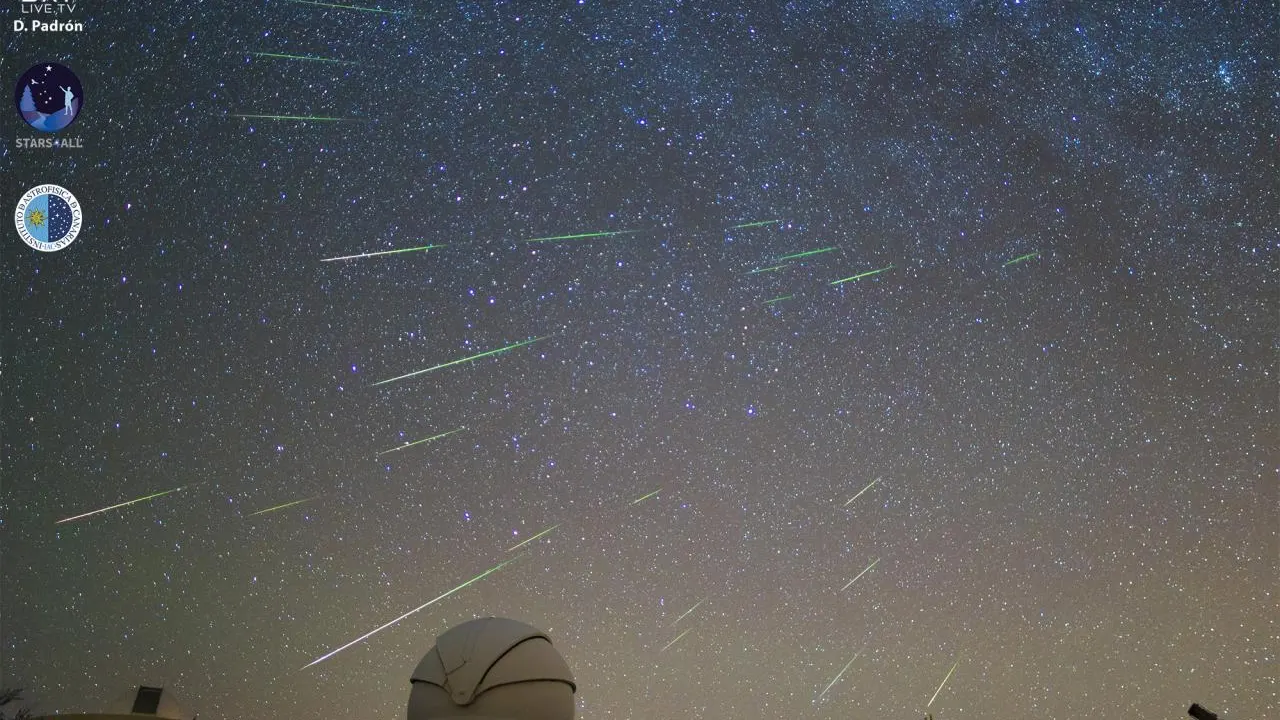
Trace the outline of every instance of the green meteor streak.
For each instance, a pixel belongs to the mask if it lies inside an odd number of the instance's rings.
[[[658,494],[662,490],[660,488],[647,494],[632,501],[630,504],[633,505],[637,504],[645,500]]]
[[[861,278],[878,274],[894,268],[895,264],[876,270],[866,272],[850,277],[831,282],[830,285],[836,285],[857,280]]]
[[[881,560],[878,558],[851,580],[842,588],[842,592],[851,586],[861,577],[877,565]]]
[[[182,490],[185,486],[156,493],[89,512],[55,521],[55,525],[70,522],[113,510],[150,500],[175,492]]]
[[[507,552],[513,551],[540,538],[558,528],[563,523],[559,523],[542,531],[520,543],[508,549]]]
[[[1040,256],[1040,251],[1036,251],[1015,258],[1004,263],[1003,266],[1007,267],[1008,266],[1026,261]]]
[[[377,453],[376,458],[386,454],[403,450],[416,445],[440,439],[467,429],[464,426],[456,429],[440,434],[412,442],[407,442],[397,447]]]
[[[360,11],[376,13],[396,15],[408,15],[408,13],[403,12],[386,10],[378,8],[371,8],[322,2],[315,0],[290,0],[299,4],[304,4],[331,8],[355,10]]]
[[[880,481],[881,478],[878,477],[866,486],[858,493],[845,503],[844,507],[847,507],[855,501],[859,497]]]
[[[332,63],[358,65],[356,62],[327,58],[277,53],[257,52],[248,52],[250,56],[285,59],[311,61]]]
[[[320,262],[329,262],[349,260],[419,251],[426,251],[437,248],[446,246],[448,244],[429,244],[429,245],[385,251],[367,253],[323,259]]]
[[[302,668],[304,670],[317,664],[356,644],[360,643],[379,632],[396,624],[427,607],[463,589],[519,559],[522,555],[501,563],[420,606],[409,611],[395,619],[316,659]]]
[[[820,700],[845,673],[864,651],[865,647],[861,650],[859,650],[840,672],[822,692],[816,700]]]
[[[744,273],[749,275],[777,271],[789,267],[790,263],[785,263],[779,265],[751,270],[746,273]]]
[[[788,295],[782,296],[764,301],[764,305],[771,305],[778,302],[794,298],[794,295]]]
[[[780,262],[786,260],[796,259],[819,254],[830,252],[838,249],[838,247],[832,246],[823,248],[797,253],[777,258],[774,262]]]
[[[313,500],[317,499],[317,496],[293,501],[262,510],[251,513],[248,517],[251,517],[276,511],[290,507]]]
[[[670,642],[658,652],[662,652],[669,648],[681,639],[690,632],[692,628],[687,629]]]
[[[677,618],[676,620],[672,622],[673,626],[677,624],[685,617],[690,614],[706,601],[705,597],[703,600],[701,600],[688,610]]]
[[[764,226],[783,222],[780,220],[767,220],[763,221],[757,221],[731,226],[727,229],[740,229]]]
[[[959,660],[957,660],[950,670],[929,702],[926,706],[927,708],[931,706],[933,702],[945,686],[958,666]]]
[[[413,372],[385,380],[372,383],[377,386],[405,379],[441,369],[501,353],[545,339],[551,336],[542,336],[503,347],[434,366],[426,369]]]
[[[358,121],[353,118],[347,118],[316,116],[269,115],[233,114],[232,117],[258,119],[292,120],[303,121],[327,121],[331,122]]]
[[[618,235],[633,234],[640,232],[639,230],[632,230],[630,231],[621,231],[601,232],[574,234],[558,236],[543,237],[524,240],[523,242],[533,243],[534,242],[550,242],[554,241],[616,236]]]

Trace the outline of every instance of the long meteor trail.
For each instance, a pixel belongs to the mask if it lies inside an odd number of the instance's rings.
[[[748,275],[765,273],[768,272],[775,272],[786,268],[790,266],[789,262],[781,264],[767,267],[754,269],[744,273]]]
[[[831,282],[830,285],[837,285],[848,282],[857,280],[862,278],[879,274],[894,268],[894,264],[889,266],[879,269],[858,274],[857,275]]]
[[[1040,251],[1035,251],[1030,253],[1017,257],[1008,261],[1003,264],[1005,267],[1023,262],[1040,256]]]
[[[706,601],[705,597],[703,600],[701,600],[680,616],[674,621],[672,623],[673,626],[679,623],[682,619],[690,614]]]
[[[767,220],[763,221],[757,221],[731,226],[727,229],[742,229],[776,224],[782,222],[781,220]]]
[[[820,701],[825,694],[833,687],[864,651],[865,648],[858,651],[840,672],[819,695],[815,702]]]
[[[324,7],[329,8],[344,9],[375,13],[395,15],[408,15],[408,13],[400,11],[394,11],[377,8],[363,7],[359,6],[320,2],[316,0],[290,0],[296,3]]]
[[[797,259],[814,255],[821,254],[837,250],[839,247],[833,246],[801,252],[776,258],[773,262],[781,262],[787,260]]]
[[[266,509],[250,513],[249,517],[265,514],[280,510],[317,499],[320,496],[315,496],[307,498],[301,499],[271,507]]]
[[[523,341],[499,348],[437,365],[432,367],[373,383],[373,387],[409,378],[486,357],[494,355],[537,342],[551,336],[543,336]]]
[[[410,447],[440,439],[462,431],[467,429],[464,426],[453,430],[415,441],[405,443],[397,447],[379,452],[376,456],[381,456],[386,454],[403,450]]]
[[[842,588],[842,592],[852,586],[856,581],[873,568],[881,561],[878,558],[851,580]]]
[[[356,62],[329,58],[278,53],[260,52],[250,52],[246,54],[256,57],[309,61],[324,62],[329,63],[359,65]]]
[[[772,305],[779,302],[790,299],[794,299],[794,295],[786,295],[764,301],[764,305]]]
[[[322,259],[321,262],[332,262],[382,256],[412,252],[425,251],[442,247],[448,244],[429,244],[422,246],[384,251],[373,252],[354,255],[345,256]]]
[[[957,660],[950,670],[929,702],[926,706],[926,708],[930,707],[932,703],[940,693],[958,666],[960,660]]]
[[[558,523],[515,545],[508,549],[507,552],[511,552],[544,536],[558,528],[563,523]]]
[[[845,503],[844,507],[847,507],[855,501],[859,497],[870,489],[879,482],[881,478],[878,477],[866,486],[858,493]]]
[[[354,118],[350,118],[319,116],[272,115],[254,114],[232,114],[232,117],[254,119],[292,120],[301,121],[353,122],[359,121]]]
[[[439,601],[444,599],[508,565],[524,555],[505,561],[418,607],[411,610],[397,618],[316,659],[302,668],[304,670],[326,660],[340,652],[371,637],[381,631],[391,627],[414,614]]]
[[[662,652],[669,648],[675,644],[686,635],[690,632],[692,628],[685,630],[674,639],[662,648],[659,652]]]
[[[539,242],[550,242],[564,240],[570,240],[607,237],[630,234],[634,234],[640,232],[639,230],[630,230],[628,231],[616,231],[585,233],[527,239],[523,241],[528,243]]]
[[[85,513],[56,521],[55,524],[61,524],[89,517],[98,514],[140,503],[172,493],[182,490],[185,486],[176,488],[152,494]]]

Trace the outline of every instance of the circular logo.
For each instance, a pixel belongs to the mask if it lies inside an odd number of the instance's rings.
[[[35,250],[46,252],[53,252],[65,248],[75,240],[81,229],[83,220],[81,207],[77,199],[66,189],[56,185],[40,185],[29,190],[20,199],[15,212],[15,225],[24,242]]]
[[[20,77],[15,90],[15,104],[23,120],[34,129],[46,132],[56,132],[65,128],[77,118],[83,104],[83,93],[80,82],[76,75],[65,66],[55,63],[44,63],[31,67]]]

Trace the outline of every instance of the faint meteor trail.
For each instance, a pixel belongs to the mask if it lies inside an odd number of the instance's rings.
[[[453,430],[426,438],[411,442],[407,442],[394,448],[378,452],[375,456],[379,457],[386,454],[403,450],[413,446],[443,438],[467,429],[463,426]]]
[[[851,580],[842,588],[842,592],[851,586],[861,577],[873,568],[881,561],[878,558]]]
[[[395,15],[409,15],[406,12],[386,10],[378,8],[373,8],[322,2],[315,0],[291,0],[292,3],[303,4],[330,8],[345,9],[375,13]]]
[[[262,510],[251,513],[246,517],[251,517],[268,513],[280,510],[316,499],[321,496],[314,496],[312,497],[306,498],[289,502]]]
[[[329,58],[296,55],[279,53],[257,52],[248,52],[250,56],[271,58],[323,62],[339,64],[359,65],[356,62]]]
[[[637,233],[642,231],[636,230],[631,230],[627,231],[617,231],[586,233],[555,236],[527,239],[523,241],[528,243],[539,242],[549,242],[563,240],[583,239],[603,237],[607,237]]]
[[[784,263],[784,264],[750,270],[744,274],[750,275],[753,274],[757,274],[769,272],[774,272],[789,267],[790,263]]]
[[[775,259],[774,262],[780,262],[786,260],[798,259],[809,256],[830,252],[839,249],[835,246],[832,246],[823,248],[797,253],[780,257]]]
[[[867,485],[863,489],[844,504],[844,507],[847,507],[855,501],[859,497],[879,482],[881,478],[878,477]]]
[[[232,114],[232,117],[256,119],[293,120],[304,121],[319,121],[340,122],[349,121],[354,122],[359,120],[352,118],[330,117],[320,116],[303,116],[281,115]]]
[[[865,648],[858,651],[840,672],[819,695],[815,702],[820,701],[825,694],[833,687],[844,674],[865,650]]]
[[[879,269],[862,273],[857,275],[831,282],[830,285],[837,285],[882,273],[895,267],[895,265],[889,265],[889,266]]]
[[[1040,251],[1035,251],[1030,253],[1017,257],[1008,261],[1003,264],[1005,267],[1023,262],[1040,256]]]
[[[647,494],[632,501],[630,504],[633,505],[637,504],[645,500],[658,494],[662,490],[660,488]]]
[[[957,660],[950,670],[929,702],[926,706],[926,708],[930,707],[932,703],[940,693],[958,666],[959,660]]]
[[[540,538],[558,528],[563,523],[559,523],[546,529],[508,549],[507,552],[511,552],[519,548]]]
[[[70,522],[113,510],[125,507],[146,501],[179,491],[185,488],[185,486],[180,487],[160,492],[85,513],[56,521],[55,524],[60,524]]]
[[[373,387],[409,378],[486,357],[494,355],[537,342],[551,336],[542,336],[509,345],[504,347],[451,361],[422,370],[416,371],[399,376],[373,383]]]
[[[673,626],[679,623],[682,619],[690,614],[706,601],[705,597],[703,600],[701,600],[680,616],[674,621],[672,623]]]
[[[322,259],[321,262],[331,262],[357,259],[420,251],[425,251],[446,246],[448,244],[430,244],[425,246],[367,253],[345,256]]]
[[[439,601],[499,570],[505,566],[519,559],[522,555],[503,562],[433,599],[411,610],[395,619],[324,655],[301,668],[303,670],[322,662],[342,651],[365,640]]]
[[[775,303],[794,298],[794,295],[785,295],[768,300],[764,301],[764,305],[771,305]]]
[[[691,628],[684,631],[674,639],[662,648],[661,648],[659,652],[662,652],[671,647],[691,631]]]
[[[757,221],[731,226],[727,229],[740,229],[764,226],[767,225],[776,224],[782,222],[781,220],[767,220],[763,221]]]

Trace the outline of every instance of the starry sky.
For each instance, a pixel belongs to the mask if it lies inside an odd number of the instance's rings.
[[[195,0],[178,4],[83,3],[83,34],[13,34],[18,2],[4,4],[3,75],[12,80],[38,61],[67,64],[93,101],[62,137],[83,137],[83,150],[17,150],[11,138],[37,135],[11,110],[0,160],[8,203],[39,182],[63,184],[84,206],[84,230],[67,250],[38,254],[9,230],[1,248],[0,678],[45,711],[90,711],[139,683],[163,684],[202,718],[403,718],[412,668],[444,629],[477,616],[511,616],[547,630],[577,676],[579,718],[747,720],[920,717],[951,667],[955,672],[928,709],[942,718],[1178,718],[1196,701],[1230,720],[1258,719],[1277,711],[1277,199],[1277,5],[1254,1],[1144,3],[901,1],[407,3]],[[516,561],[341,653],[308,663],[512,557]],[[58,521],[153,494],[151,499],[67,522]],[[331,260],[431,244],[432,250]]]

